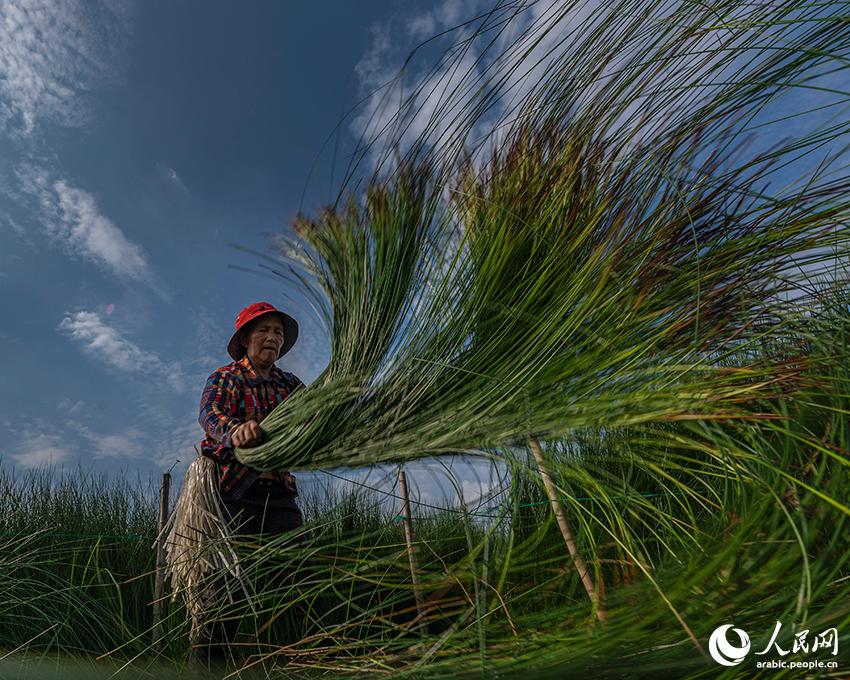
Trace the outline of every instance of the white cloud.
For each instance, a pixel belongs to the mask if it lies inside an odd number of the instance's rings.
[[[408,32],[413,38],[420,40],[426,40],[438,33],[456,27],[462,20],[467,20],[474,16],[478,2],[463,2],[459,0],[445,0],[432,9],[405,19]]]
[[[176,188],[180,192],[186,194],[188,190],[176,170],[166,165],[158,163],[157,166],[157,171],[161,178],[170,186]]]
[[[216,369],[228,363],[233,360],[227,355],[226,348],[233,328],[229,319],[218,319],[206,307],[202,306],[190,311],[190,320],[194,332],[190,342],[191,346],[182,364],[186,378],[187,390],[196,392],[199,399],[202,388],[209,375]]]
[[[195,447],[206,437],[197,420],[197,413],[193,410],[187,414],[185,418],[178,423],[164,429],[150,442],[149,453],[154,456],[150,461],[164,472],[170,468],[178,461],[174,469],[177,476],[185,471],[189,464],[198,454]]]
[[[66,425],[80,435],[86,443],[87,451],[95,458],[126,459],[143,459],[147,453],[147,448],[144,433],[135,427],[128,427],[112,433],[100,433],[94,431],[84,424],[75,420],[67,420]]]
[[[153,474],[155,480],[159,481],[159,474],[173,467],[176,480],[197,454],[194,447],[205,437],[197,421],[197,415],[193,409],[182,417],[166,410],[159,413],[156,427],[146,430],[132,423],[105,431],[100,427],[91,425],[91,421],[80,413],[77,417],[47,418],[19,415],[13,420],[0,414],[0,430],[14,433],[0,456],[26,469],[49,465],[63,465],[85,460],[88,467],[95,461],[104,465],[100,468],[115,470],[115,464]],[[83,403],[64,398],[60,403],[63,410]],[[181,462],[174,466],[177,459]]]
[[[181,367],[175,363],[166,363],[155,353],[143,349],[123,336],[114,328],[104,323],[98,314],[87,311],[68,312],[57,327],[81,345],[84,352],[111,367],[130,374],[141,374],[163,380],[174,389],[182,392],[187,390],[186,380]]]
[[[611,9],[594,0],[544,0],[528,3],[503,3],[488,13],[490,6],[446,0],[433,9],[372,27],[373,42],[355,69],[365,102],[351,123],[351,130],[371,147],[360,150],[372,166],[385,159],[388,148],[405,152],[416,142],[432,144],[439,140],[444,152],[472,150],[479,161],[486,157],[490,148],[500,143],[500,128],[533,103],[530,94],[562,96],[564,106],[578,114],[595,105],[594,117],[612,138],[618,134],[619,144],[626,152],[638,142],[647,142],[670,125],[675,116],[695,109],[710,100],[722,81],[756,57],[751,53],[728,57],[743,39],[743,33],[734,37],[724,24],[747,14],[758,20],[761,1],[724,15],[710,30],[692,32],[674,57],[655,68],[646,66],[647,59],[673,38],[668,34],[660,45],[650,46],[655,34],[674,29],[669,17],[675,5],[660,1],[648,14],[643,10],[628,11],[611,26],[601,29],[602,22],[611,20]],[[410,52],[418,41],[442,34],[418,54]],[[626,80],[624,73],[635,76],[625,92],[611,85]],[[431,68],[432,51],[442,52],[440,63]],[[724,46],[708,59],[704,58],[718,42]],[[681,96],[669,96],[673,88],[682,92]],[[401,22],[408,30],[393,30]],[[541,100],[541,109],[550,104]],[[553,88],[543,93],[543,85]]]
[[[6,215],[4,221],[17,235],[21,237],[25,236],[25,228],[8,215]]]
[[[19,243],[29,248],[35,249],[35,245],[24,226],[8,215],[0,216],[0,231],[11,231],[17,238]],[[5,193],[10,196],[14,200],[17,196],[13,192],[9,192],[0,181],[0,193]],[[21,260],[20,256],[12,254],[7,256],[7,259],[14,259]]]
[[[17,174],[23,191],[38,201],[41,217],[49,239],[70,256],[81,256],[123,278],[146,283],[164,297],[168,297],[157,284],[142,247],[128,239],[121,229],[99,210],[96,199],[91,193],[73,186],[65,179],[54,180],[46,169],[26,164],[17,170]]]
[[[441,459],[425,458],[406,462],[404,466],[413,514],[427,513],[434,507],[460,509],[463,504],[472,512],[483,513],[500,500],[508,483],[509,475],[504,463],[479,456],[445,456]],[[319,472],[314,474],[305,472],[299,473],[312,483],[327,484],[340,490],[368,487],[387,494],[383,501],[389,506],[400,512],[399,490],[396,465],[387,464],[364,468],[348,468],[332,470],[334,477],[326,477]],[[458,486],[462,495],[458,495]]]
[[[415,142],[442,138],[462,127],[463,111],[472,98],[472,92],[480,75],[477,52],[470,44],[452,53],[452,57],[444,60],[434,71],[416,68],[411,64],[401,67],[410,45],[394,43],[391,38],[399,34],[389,26],[372,26],[373,43],[355,68],[364,100],[360,110],[350,123],[352,131],[372,146],[368,153],[372,164],[382,159],[385,151],[383,144],[399,143],[404,150]],[[444,30],[453,26],[459,11],[447,9],[457,4],[449,0],[440,7],[423,15],[411,16],[408,28],[414,36],[421,39],[428,29]],[[471,28],[462,28],[451,36],[461,42],[471,37]]]
[[[415,39],[424,40],[435,34],[437,25],[433,12],[427,12],[410,18],[407,26],[409,34]]]
[[[57,409],[65,411],[69,414],[73,414],[85,407],[85,402],[81,400],[76,400],[65,397],[57,405]]]
[[[355,68],[365,103],[350,124],[353,132],[372,146],[367,155],[372,165],[383,160],[386,149],[397,144],[403,152],[418,142],[447,144],[448,139],[457,151],[465,143],[490,136],[492,143],[499,143],[495,132],[516,107],[527,103],[528,95],[551,75],[554,61],[563,56],[570,34],[577,45],[605,14],[594,0],[545,0],[524,4],[504,4],[494,7],[485,3],[445,0],[431,10],[402,18],[407,31],[393,30],[394,20],[372,27],[373,43]],[[410,53],[416,40],[427,41],[427,49],[419,57]],[[430,50],[439,52],[440,62],[432,67]],[[398,36],[406,36],[411,39],[399,43]]]
[[[464,480],[463,479],[461,488],[463,500],[468,504],[478,501],[483,495],[489,491],[489,487],[478,481]]]
[[[99,212],[94,198],[91,194],[71,186],[63,179],[52,184],[60,212],[60,223],[52,225],[52,235],[63,241],[70,247],[77,250],[111,269],[118,275],[142,281],[150,277],[150,272],[141,247],[127,239],[121,230]]]
[[[142,433],[134,428],[125,431],[116,433],[99,435],[93,442],[94,452],[95,457],[126,458],[137,459],[145,455],[146,451]]]
[[[416,142],[445,143],[449,139],[458,150],[461,141],[479,140],[488,136],[497,144],[497,127],[513,114],[515,108],[527,104],[529,95],[552,75],[555,62],[567,52],[570,44],[580,45],[606,15],[595,0],[547,0],[518,5],[506,4],[494,8],[490,5],[445,0],[433,9],[403,18],[407,32],[393,30],[393,21],[372,27],[373,42],[355,69],[365,101],[351,123],[352,131],[374,145],[368,155],[372,165],[383,159],[386,148],[398,144],[403,153]],[[421,41],[431,38],[429,49],[441,51],[439,64],[433,68],[428,58],[418,58],[409,51],[417,46],[410,40],[399,43],[398,36],[405,36]]]
[[[71,459],[72,453],[66,446],[62,437],[53,434],[34,432],[25,432],[18,445],[16,452],[10,455],[17,465],[26,468],[35,468],[50,465],[59,465]]]
[[[299,338],[292,350],[276,363],[281,369],[295,374],[306,384],[311,384],[327,366],[330,359],[330,350],[329,341],[324,333],[306,313],[299,313],[299,306],[288,310],[299,322]]]
[[[202,370],[208,368],[207,375],[217,368],[222,361],[228,362],[230,360],[226,352],[226,347],[232,332],[232,326],[225,324],[225,319],[218,319],[205,307],[201,307],[190,312],[190,316],[195,335],[194,344],[196,359],[193,363],[198,364]]]
[[[4,0],[0,5],[0,122],[10,124],[25,136],[30,136],[40,122],[47,121],[70,127],[83,126],[89,115],[85,96],[96,84],[113,79],[121,45],[126,42],[130,24],[130,4],[126,2],[97,2],[93,0],[64,0],[60,2],[45,0]]]

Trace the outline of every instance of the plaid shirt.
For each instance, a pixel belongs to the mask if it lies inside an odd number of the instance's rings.
[[[238,500],[259,480],[259,485],[281,490],[287,496],[294,498],[297,494],[294,476],[285,471],[263,473],[242,464],[236,459],[231,440],[232,433],[240,425],[250,420],[262,421],[275,407],[303,385],[302,381],[293,374],[272,366],[268,380],[256,373],[247,356],[214,371],[207,380],[200,403],[199,422],[207,435],[201,444],[201,453],[216,461],[219,468],[220,489],[223,497],[232,500]]]

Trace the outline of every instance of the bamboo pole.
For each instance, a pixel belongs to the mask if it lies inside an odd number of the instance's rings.
[[[408,486],[404,470],[400,466],[398,474],[400,493],[402,500],[402,516],[410,566],[411,575],[420,629],[425,630],[423,599],[419,579],[418,568],[414,535],[410,507]]]
[[[530,437],[529,445],[535,458],[561,532],[566,544],[574,565],[579,574],[585,589],[592,602],[598,620],[602,623],[607,623],[607,613],[605,605],[595,585],[587,565],[578,550],[572,529],[565,511],[559,500],[552,476],[546,464],[539,441],[536,437]]]
[[[160,495],[159,529],[158,533],[153,615],[152,643],[158,652],[162,636],[161,617],[162,601],[163,597],[166,555],[165,548],[165,534],[164,529],[169,515],[170,473],[164,473]]]

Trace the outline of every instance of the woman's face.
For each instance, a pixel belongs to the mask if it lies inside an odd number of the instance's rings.
[[[277,359],[284,341],[284,331],[282,322],[277,315],[268,314],[253,322],[248,328],[245,345],[248,356],[257,363],[266,365],[274,363]]]

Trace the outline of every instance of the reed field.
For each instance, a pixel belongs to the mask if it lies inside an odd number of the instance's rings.
[[[846,410],[847,402],[814,391],[810,408],[799,408],[796,427],[709,431],[697,439],[711,454],[691,444],[678,450],[674,431],[664,450],[620,436],[587,443],[587,454],[571,454],[565,491],[579,499],[572,504],[582,524],[580,550],[597,558],[597,579],[605,582],[609,623],[602,629],[592,625],[591,613],[539,485],[521,467],[503,499],[504,517],[475,517],[449,511],[416,514],[420,567],[428,607],[426,630],[410,627],[416,616],[402,531],[377,498],[356,494],[324,499],[324,507],[308,503],[309,543],[298,547],[244,545],[247,578],[260,585],[275,571],[300,571],[299,584],[257,590],[256,616],[242,612],[248,632],[272,622],[265,644],[250,647],[267,671],[304,669],[306,675],[365,671],[451,677],[467,666],[469,676],[490,671],[555,673],[592,667],[599,678],[664,672],[717,674],[698,653],[680,622],[700,641],[732,611],[739,627],[767,630],[774,619],[799,621],[803,626],[842,626],[848,619],[847,514],[823,496],[847,505],[846,463],[833,457],[847,447],[847,429],[836,410]],[[3,639],[5,651],[25,652],[31,668],[46,671],[55,656],[88,660],[81,677],[135,658],[130,674],[151,665],[150,637],[156,516],[155,489],[144,495],[126,484],[71,476],[55,489],[44,474],[15,479],[4,473],[4,498],[14,510],[3,515]],[[185,614],[173,606],[159,664],[168,659],[178,674],[185,651]],[[678,473],[653,479],[630,470],[630,457],[664,457]],[[572,477],[618,478],[622,494],[598,497],[598,488]],[[602,531],[614,512],[629,519],[621,534]],[[847,383],[846,368],[828,378]],[[107,662],[90,660],[108,653]]]
[[[288,537],[258,543],[246,540],[239,549],[254,604],[220,614],[241,616],[244,649],[229,671],[248,666],[248,677],[375,673],[436,677],[592,672],[594,677],[719,676],[723,671],[699,651],[714,628],[728,620],[745,629],[769,632],[775,619],[811,629],[845,628],[850,616],[848,546],[848,362],[835,361],[848,329],[847,296],[833,295],[821,313],[801,318],[789,346],[804,351],[813,372],[800,371],[794,400],[769,401],[758,407],[778,418],[731,424],[677,422],[659,431],[584,432],[576,441],[548,444],[556,476],[597,584],[603,584],[608,623],[599,624],[566,549],[531,457],[518,449],[489,453],[512,459],[510,481],[476,508],[413,508],[425,616],[418,618],[403,533],[390,500],[376,492],[319,490],[300,500],[307,520],[298,544]],[[121,479],[41,471],[16,476],[3,468],[2,568],[3,672],[12,677],[49,677],[60,659],[73,662],[62,673],[140,676],[184,673],[187,626],[180,600],[166,607],[164,635],[155,654],[151,637],[158,489]]]
[[[405,72],[368,102],[372,131],[352,154],[336,200],[315,214],[299,216],[260,258],[262,274],[298,293],[330,339],[330,362],[319,377],[264,419],[262,444],[235,452],[240,461],[263,471],[400,466],[427,458],[437,468],[447,456],[479,456],[499,463],[505,476],[473,504],[413,505],[414,569],[394,496],[367,488],[318,489],[301,499],[306,525],[279,538],[244,537],[233,542],[240,570],[232,596],[206,615],[241,622],[228,662],[213,677],[556,677],[844,677],[850,670],[850,361],[850,199],[845,115],[850,15],[844,2],[604,2],[502,2],[456,29],[456,42],[411,89]],[[188,616],[181,583],[164,607],[160,636],[152,637],[157,489],[123,480],[40,472],[17,476],[3,467],[0,525],[0,677],[115,676],[204,675],[186,668]],[[746,633],[752,649],[730,664],[729,637],[719,646],[714,631],[728,625]],[[782,668],[757,665],[789,655],[814,665]]]

